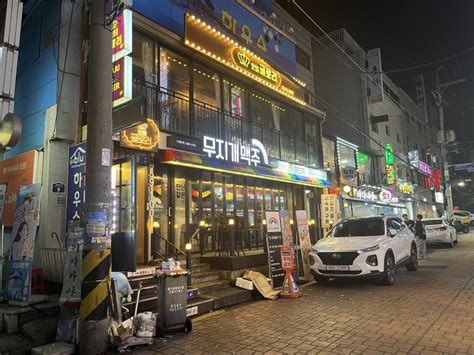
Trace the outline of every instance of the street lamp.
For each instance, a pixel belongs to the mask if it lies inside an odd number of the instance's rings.
[[[457,183],[458,186],[463,187],[467,184],[463,181],[461,181]]]

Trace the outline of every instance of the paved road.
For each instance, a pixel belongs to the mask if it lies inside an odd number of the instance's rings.
[[[421,262],[419,271],[411,273],[403,269],[398,272],[395,286],[387,287],[364,282],[341,283],[337,282],[324,286],[313,284],[303,289],[304,297],[297,300],[258,301],[229,309],[223,313],[195,321],[192,334],[175,334],[172,338],[156,340],[155,346],[140,350],[140,354],[171,353],[313,353],[344,354],[421,353],[425,354],[446,353],[474,353],[474,233],[460,236],[458,245],[451,249],[442,247],[428,248],[428,260]]]

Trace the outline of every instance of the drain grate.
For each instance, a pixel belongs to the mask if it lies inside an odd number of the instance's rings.
[[[443,270],[448,268],[450,266],[446,265],[419,265],[419,268],[426,269],[432,269]]]

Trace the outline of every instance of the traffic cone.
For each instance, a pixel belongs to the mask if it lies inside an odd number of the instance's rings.
[[[302,296],[301,292],[297,286],[291,273],[291,272],[286,271],[285,278],[282,287],[282,291],[280,292],[280,296],[284,298],[292,298],[294,299]]]

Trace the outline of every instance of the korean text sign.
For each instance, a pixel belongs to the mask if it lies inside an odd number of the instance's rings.
[[[73,221],[80,221],[82,209],[85,197],[85,184],[86,162],[86,154],[87,146],[85,142],[71,146],[69,150],[68,177],[67,215],[67,227]]]

